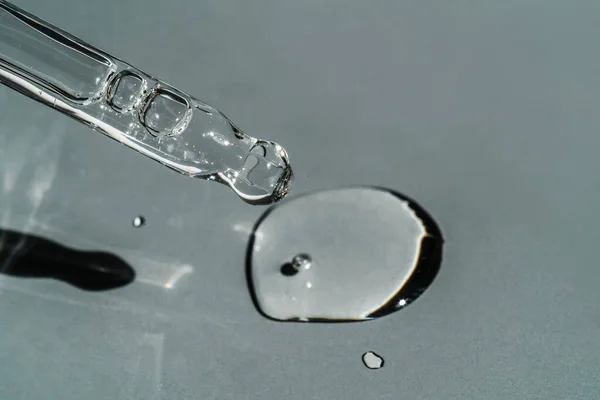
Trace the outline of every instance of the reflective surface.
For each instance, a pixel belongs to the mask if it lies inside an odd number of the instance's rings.
[[[600,69],[598,1],[388,1],[375,4],[358,0],[294,1],[70,0],[19,0],[19,5],[111,53],[118,55],[222,109],[242,126],[289,148],[296,178],[292,196],[350,185],[365,184],[389,187],[411,196],[435,217],[445,235],[444,262],[434,282],[420,298],[401,311],[367,323],[309,324],[274,322],[259,315],[249,298],[243,262],[251,229],[266,208],[246,205],[226,187],[182,177],[73,121],[0,85],[0,218],[3,228],[48,237],[71,248],[112,252],[120,256],[137,271],[136,282],[114,291],[92,293],[55,280],[0,276],[0,399],[42,400],[171,399],[235,400],[306,399],[595,399],[600,390],[597,374],[600,355],[600,333],[597,252],[599,147]],[[360,357],[370,350],[386,359],[383,369],[367,370]],[[135,216],[144,215],[148,224],[138,230],[131,225]]]
[[[274,202],[285,196],[291,187],[292,171],[286,151],[276,143],[247,136],[219,111],[208,105],[106,53],[87,44],[4,0],[0,0],[0,82],[97,130],[135,150],[183,174],[228,184],[243,200],[253,204],[262,204]]]
[[[267,317],[283,321],[325,322],[364,321],[388,315],[405,307],[422,294],[433,281],[439,270],[442,257],[442,236],[436,222],[414,201],[383,188],[357,187],[317,192],[290,200],[267,211],[256,225],[248,250],[248,276],[250,289],[259,310]]]

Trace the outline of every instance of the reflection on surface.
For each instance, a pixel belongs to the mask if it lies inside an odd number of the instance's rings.
[[[60,280],[84,290],[95,291],[109,290],[124,286],[132,282],[135,278],[135,271],[123,260],[117,256],[106,252],[92,251],[82,251],[69,248],[53,241],[29,234],[4,229],[0,229],[0,273],[11,276],[27,278],[50,278]]]
[[[137,280],[139,282],[166,289],[173,289],[187,276],[193,272],[193,268],[190,264],[176,263],[169,261],[160,261],[139,257],[137,257],[139,265]]]
[[[164,352],[165,334],[161,332],[148,332],[144,334],[137,336],[137,350],[130,360],[134,362],[132,370],[133,375],[131,378],[130,385],[127,389],[127,398],[150,400],[162,399],[161,393],[162,387],[162,372],[164,356]]]

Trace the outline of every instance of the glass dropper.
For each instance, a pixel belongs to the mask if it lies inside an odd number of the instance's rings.
[[[209,105],[94,47],[4,0],[0,0],[0,82],[29,97],[73,118],[166,166],[185,175],[227,184],[243,200],[252,204],[264,204],[278,201],[289,192],[293,172],[285,149],[276,143],[252,137],[245,134],[222,113]]]

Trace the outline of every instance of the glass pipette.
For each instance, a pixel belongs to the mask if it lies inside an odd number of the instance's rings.
[[[279,144],[246,135],[217,109],[98,49],[4,0],[0,0],[0,82],[35,100],[71,117],[182,174],[227,184],[243,200],[252,204],[272,203],[284,197],[290,189],[292,172],[286,151]]]

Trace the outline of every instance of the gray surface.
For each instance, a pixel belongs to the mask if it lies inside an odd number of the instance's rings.
[[[288,149],[296,170],[295,193],[349,184],[378,184],[397,189],[416,199],[436,217],[447,238],[444,263],[436,281],[423,296],[405,310],[373,322],[344,325],[283,324],[264,319],[254,309],[246,289],[243,264],[248,229],[264,209],[245,205],[224,186],[184,178],[88,129],[4,88],[0,88],[0,203],[3,225],[53,236],[69,245],[117,251],[134,264],[141,279],[125,289],[103,294],[83,292],[59,282],[0,277],[0,399],[398,399],[510,398],[595,399],[600,388],[600,332],[597,249],[600,87],[598,50],[600,4],[596,1],[346,1],[231,1],[53,0],[21,0],[21,6],[222,109],[251,134],[280,142]],[[375,372],[364,367],[360,355],[371,349],[385,358],[385,367]],[[194,269],[169,290],[164,288],[165,276],[190,267]],[[148,218],[145,228],[133,229],[130,221],[140,213]]]

